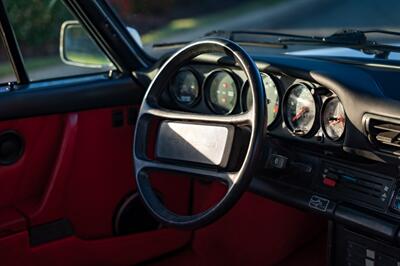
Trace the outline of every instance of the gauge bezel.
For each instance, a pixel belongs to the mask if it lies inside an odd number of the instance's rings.
[[[316,92],[316,88],[312,88],[309,84],[302,82],[297,82],[289,86],[284,95],[282,102],[282,112],[281,114],[283,118],[285,125],[289,132],[295,136],[301,137],[304,138],[309,138],[315,136],[318,131],[320,127],[320,117],[321,103],[321,99],[317,93]],[[315,105],[315,116],[314,122],[310,130],[305,134],[296,134],[291,126],[287,116],[287,101],[290,94],[293,89],[301,85],[308,89],[313,97]]]
[[[281,114],[283,94],[282,85],[279,79],[277,78],[273,75],[260,71],[260,76],[265,75],[269,76],[274,83],[277,89],[279,98],[279,110],[274,120],[271,124],[267,126],[268,129],[272,129],[274,128],[282,122],[282,116]],[[241,89],[240,104],[241,107],[243,112],[248,111],[247,100],[247,96],[249,89],[248,79],[243,84]],[[264,89],[266,94],[267,94],[265,87]]]
[[[232,113],[233,111],[237,109],[238,103],[238,98],[240,97],[240,93],[239,89],[241,88],[238,76],[232,71],[228,69],[216,69],[210,72],[205,79],[203,85],[203,89],[207,105],[213,113],[221,115],[228,115]],[[220,112],[217,109],[211,101],[210,95],[211,85],[210,85],[213,79],[218,73],[225,73],[229,75],[233,80],[235,84],[236,90],[234,104],[233,108],[227,112],[226,113]]]
[[[192,107],[196,105],[200,102],[200,100],[202,97],[202,91],[203,85],[201,79],[201,75],[197,71],[190,67],[186,67],[179,69],[173,76],[173,77],[169,82],[168,87],[168,91],[170,95],[170,96],[179,107],[188,108]],[[174,80],[179,73],[184,71],[188,71],[192,73],[195,77],[198,84],[199,93],[198,94],[194,101],[190,103],[183,103],[178,100],[177,97],[176,93],[174,91],[172,84]]]
[[[344,107],[342,103],[338,97],[334,95],[327,98],[322,105],[320,113],[320,122],[322,130],[325,136],[326,137],[330,140],[334,142],[339,142],[343,140],[345,135],[347,123],[347,118],[346,113],[344,109]],[[345,123],[344,130],[342,134],[339,138],[335,139],[330,137],[325,128],[324,117],[324,113],[329,102],[330,102],[336,98],[343,107],[345,118]]]

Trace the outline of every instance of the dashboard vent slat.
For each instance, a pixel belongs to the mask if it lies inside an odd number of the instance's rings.
[[[381,151],[386,153],[390,153],[395,155],[400,153],[400,119],[387,118],[383,117],[371,116],[372,117],[367,117],[366,122],[366,129],[370,142],[375,146]]]
[[[377,129],[380,129],[388,131],[400,133],[400,125],[390,123],[387,123],[383,124],[378,124],[373,126]],[[400,124],[400,121],[399,122]]]
[[[377,140],[384,143],[394,143],[396,141],[399,134],[399,133],[391,131],[385,131],[378,133],[378,135],[376,137]]]

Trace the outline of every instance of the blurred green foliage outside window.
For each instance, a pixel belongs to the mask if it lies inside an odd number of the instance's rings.
[[[60,0],[4,0],[8,15],[13,28],[22,53],[26,69],[31,80],[40,80],[100,72],[99,69],[88,68],[75,66],[67,65],[62,61],[59,55],[60,33],[60,28],[64,21],[75,19],[69,11]]]
[[[10,61],[6,50],[4,46],[4,43],[1,37],[0,35],[0,84],[17,81]]]

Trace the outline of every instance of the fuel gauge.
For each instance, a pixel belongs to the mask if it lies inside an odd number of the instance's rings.
[[[346,122],[346,118],[344,108],[342,104],[337,97],[333,97],[326,100],[322,108],[322,127],[324,132],[328,138],[334,141],[337,141],[343,137],[345,130]]]

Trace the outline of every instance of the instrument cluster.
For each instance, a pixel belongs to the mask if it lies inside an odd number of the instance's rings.
[[[331,141],[338,142],[342,140],[345,132],[346,124],[346,116],[344,108],[339,98],[327,89],[306,82],[296,81],[291,84],[284,86],[280,76],[260,72],[267,98],[268,130],[273,131],[280,125],[294,136],[302,138],[311,138],[322,134]],[[196,109],[222,115],[244,112],[250,109],[252,105],[252,98],[248,83],[243,76],[229,69],[215,69],[205,74],[197,71],[193,68],[184,68],[175,75],[169,85],[169,93],[175,104],[182,109],[192,111]]]

